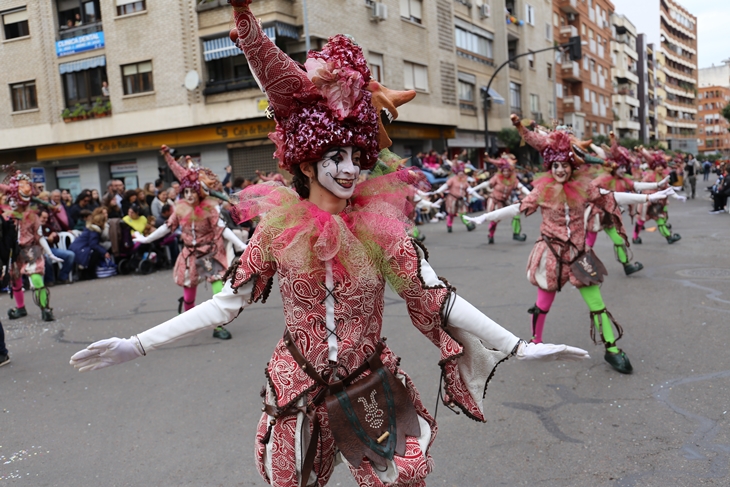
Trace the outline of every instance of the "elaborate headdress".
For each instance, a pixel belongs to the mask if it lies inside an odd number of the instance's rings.
[[[413,98],[415,92],[396,92],[386,89],[373,80],[361,48],[345,35],[332,36],[320,52],[311,51],[303,68],[282,51],[266,36],[249,8],[251,0],[228,0],[234,7],[236,27],[231,33],[231,38],[246,55],[250,67],[262,90],[267,94],[271,111],[276,121],[276,130],[268,136],[276,145],[275,157],[279,159],[280,167],[287,170],[303,162],[320,160],[326,149],[336,146],[354,146],[361,149],[361,169],[371,169],[376,163],[379,150],[390,146],[390,141],[382,125],[392,122],[398,114],[395,108]]]
[[[629,168],[635,164],[635,159],[631,151],[620,145],[612,130],[609,135],[611,140],[610,155],[610,160],[615,166],[614,168],[622,167]]]
[[[33,198],[35,189],[31,179],[28,175],[19,170],[13,170],[13,164],[3,168],[8,174],[0,185],[0,192],[6,195],[8,199],[14,199],[19,206],[28,206],[31,202]]]
[[[210,195],[226,200],[228,199],[222,191],[222,185],[215,173],[209,169],[196,164],[190,156],[185,156],[183,163],[182,158],[177,162],[170,153],[170,149],[164,144],[161,149],[165,159],[174,176],[180,183],[180,189],[191,188],[197,193],[201,200]]]
[[[666,168],[668,162],[671,158],[668,156],[661,150],[648,151],[648,150],[640,146],[637,150],[641,156],[642,156],[649,166],[649,168],[655,170],[659,168]]]
[[[487,161],[495,165],[499,169],[507,169],[514,170],[516,166],[517,161],[514,155],[510,153],[503,153],[498,159],[487,158]]]
[[[580,167],[584,162],[587,148],[590,144],[590,141],[581,141],[575,138],[569,130],[555,130],[546,134],[541,130],[530,131],[524,126],[518,116],[513,114],[511,118],[513,124],[527,144],[528,144],[540,152],[544,160],[544,166],[547,170],[556,161],[570,163],[573,168]]]

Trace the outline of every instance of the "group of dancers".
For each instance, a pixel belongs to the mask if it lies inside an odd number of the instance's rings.
[[[631,194],[597,186],[591,176],[577,142],[568,131],[528,130],[512,117],[525,140],[542,153],[548,171],[516,205],[505,199],[513,182],[514,165],[504,161],[501,176],[488,182],[494,196],[488,212],[478,218],[462,217],[467,226],[542,212],[541,234],[529,258],[528,279],[539,288],[530,341],[522,340],[457,295],[455,289],[429,265],[427,248],[409,234],[419,172],[390,166],[382,160],[392,160],[386,127],[398,117],[398,108],[416,94],[389,90],[373,79],[362,51],[348,36],[336,35],[319,51],[310,51],[302,69],[267,37],[249,7],[251,0],[232,0],[235,24],[230,37],[246,56],[258,82],[267,95],[277,128],[271,135],[279,165],[293,175],[293,190],[274,181],[248,187],[237,195],[232,215],[238,222],[260,219],[243,253],[223,275],[224,264],[210,246],[226,235],[205,207],[210,187],[199,170],[189,169],[183,178],[184,196],[191,208],[143,243],[181,224],[188,255],[176,264],[175,281],[185,288],[184,313],[130,338],[110,338],[96,342],[71,357],[71,363],[81,371],[91,371],[137,359],[173,341],[229,323],[254,302],[266,302],[276,274],[283,303],[285,330],[266,366],[261,415],[256,434],[256,466],[266,482],[277,487],[325,486],[338,459],[348,466],[359,486],[423,486],[434,465],[429,451],[437,433],[436,419],[425,407],[416,388],[381,334],[386,282],[404,299],[412,324],[439,350],[444,403],[476,421],[486,421],[484,394],[497,366],[512,357],[523,360],[579,360],[589,358],[586,351],[568,346],[542,343],[542,327],[556,293],[569,282],[579,288],[590,310],[592,333],[598,331],[606,346],[606,361],[620,372],[632,372],[628,356],[615,345],[622,332],[604,305],[598,285],[606,271],[586,244],[586,211],[590,204],[601,221],[625,237],[619,205],[658,204],[674,192],[655,183],[652,194]],[[451,220],[462,216],[458,195],[467,189],[459,175],[444,191]],[[213,298],[193,308],[194,288],[204,274],[215,285]],[[360,173],[384,166],[390,168],[369,179],[359,182]],[[216,235],[212,241],[197,233],[202,230]],[[512,234],[521,235],[518,225]]]

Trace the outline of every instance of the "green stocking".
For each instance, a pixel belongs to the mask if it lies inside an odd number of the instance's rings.
[[[219,280],[211,283],[211,286],[212,294],[215,295],[219,293],[223,290],[224,285],[223,281]]]
[[[514,217],[513,218],[512,222],[513,234],[521,234],[521,222],[520,215],[518,215]]]
[[[671,236],[671,232],[670,231],[666,226],[666,221],[668,221],[664,218],[658,218],[657,221],[657,225],[660,232],[662,236],[666,238]]]
[[[629,260],[626,251],[625,243],[623,238],[622,238],[614,227],[609,228],[605,228],[604,231],[610,238],[614,244],[619,262],[623,264],[627,264]]]
[[[418,227],[413,227],[413,229],[411,233],[412,237],[417,239],[419,237],[420,233]]]
[[[465,219],[465,214],[461,213],[459,216],[461,220],[464,225],[468,225],[470,222]]]
[[[34,289],[38,296],[38,303],[41,308],[47,308],[48,301],[47,292],[44,285],[43,277],[39,274],[31,274],[30,278],[32,286]]]
[[[615,343],[615,337],[610,320],[605,310],[605,306],[600,292],[600,288],[596,285],[580,288],[579,290],[590,311],[593,312],[604,310],[604,312],[593,317],[593,324],[602,335],[605,342],[610,343]],[[607,348],[607,352],[618,353],[618,349],[615,345]]]

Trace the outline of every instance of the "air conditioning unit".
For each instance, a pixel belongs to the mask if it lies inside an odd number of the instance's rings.
[[[479,8],[479,13],[481,18],[486,18],[490,17],[491,13],[491,8],[489,4],[482,4]]]
[[[574,13],[568,13],[568,18],[569,22],[571,22],[575,21],[576,17]]]
[[[377,22],[382,21],[387,19],[387,5],[379,2],[372,3],[371,12],[371,20]]]

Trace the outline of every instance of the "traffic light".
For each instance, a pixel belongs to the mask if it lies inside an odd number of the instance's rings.
[[[572,36],[566,45],[568,56],[571,61],[580,61],[582,57],[582,44],[580,36]]]

